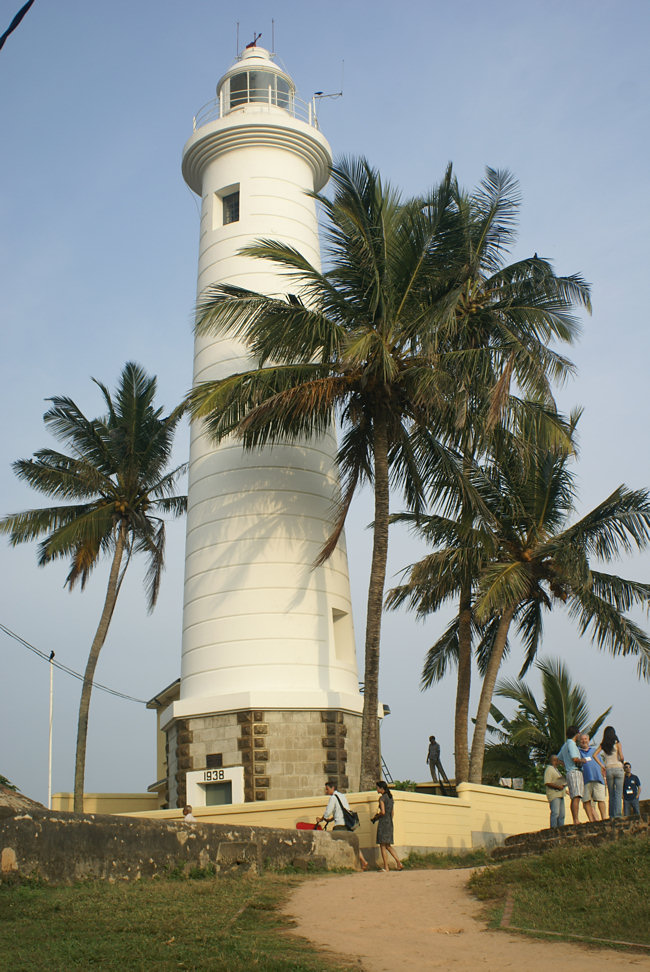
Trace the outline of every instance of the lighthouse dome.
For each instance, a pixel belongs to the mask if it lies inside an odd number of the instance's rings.
[[[217,93],[222,107],[220,112],[224,115],[252,103],[266,104],[292,111],[295,94],[295,86],[291,78],[274,63],[269,52],[263,48],[253,46],[246,48],[235,65],[222,77],[217,86]]]

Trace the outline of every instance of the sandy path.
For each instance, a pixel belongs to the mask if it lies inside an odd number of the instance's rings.
[[[288,900],[285,912],[297,922],[296,933],[323,947],[360,961],[360,967],[375,972],[416,972],[432,969],[467,970],[478,969],[492,972],[570,968],[571,972],[650,970],[650,957],[637,953],[626,953],[558,942],[541,942],[505,932],[486,930],[480,919],[481,904],[464,891],[470,873],[467,869],[446,871],[370,872],[305,881]]]

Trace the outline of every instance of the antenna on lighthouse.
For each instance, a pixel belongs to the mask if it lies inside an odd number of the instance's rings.
[[[272,19],[272,38],[271,53],[274,57],[275,53],[275,22],[273,18]]]
[[[343,96],[343,86],[344,76],[344,60],[342,60],[341,88],[338,92],[330,93],[325,93],[322,91],[318,91],[314,92],[314,98],[321,100],[326,98],[333,99]]]

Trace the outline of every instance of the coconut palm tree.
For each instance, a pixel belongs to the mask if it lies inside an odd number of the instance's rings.
[[[456,228],[454,243],[462,268],[447,299],[438,334],[441,348],[450,350],[443,361],[453,393],[446,397],[446,411],[440,420],[461,457],[465,477],[490,448],[491,433],[499,421],[508,424],[524,410],[547,418],[544,428],[550,442],[566,444],[566,431],[556,415],[551,383],[564,380],[573,368],[571,362],[552,348],[551,341],[572,342],[580,331],[574,313],[577,308],[591,309],[588,284],[579,275],[557,276],[548,260],[533,255],[508,265],[506,261],[515,240],[520,199],[517,183],[509,172],[487,169],[484,181],[471,193],[464,192],[455,181],[452,188]],[[449,528],[466,536],[454,558],[459,608],[452,630],[457,658],[457,683],[455,713],[455,757],[457,781],[469,779],[469,745],[468,741],[473,619],[471,610],[475,560],[472,549],[475,514],[466,488],[451,502],[449,483],[441,483],[446,513],[454,519]],[[442,495],[431,491],[432,506]],[[512,393],[525,393],[523,400]]]
[[[428,476],[454,477],[457,471],[446,450],[430,431],[436,402],[443,399],[444,372],[438,372],[437,309],[456,284],[457,267],[452,267],[451,250],[441,258],[442,241],[454,235],[451,170],[423,207],[420,201],[402,203],[398,195],[365,160],[344,161],[332,171],[333,199],[317,196],[327,219],[326,239],[329,270],[319,271],[291,247],[265,240],[241,251],[252,258],[269,260],[294,282],[296,294],[273,298],[227,285],[210,288],[199,302],[196,327],[200,334],[229,332],[245,340],[255,365],[250,371],[196,386],[188,398],[194,418],[205,420],[208,432],[218,441],[235,432],[247,449],[284,439],[321,434],[338,418],[343,429],[338,458],[343,490],[330,537],[317,560],[321,564],[336,548],[353,495],[364,480],[374,487],[373,551],[367,601],[361,787],[372,788],[380,768],[377,708],[381,619],[388,544],[390,483],[401,489],[410,508],[419,509]]]
[[[516,432],[498,426],[492,433],[492,453],[470,472],[475,489],[483,503],[470,528],[443,517],[420,517],[420,527],[438,549],[408,571],[405,584],[388,593],[391,606],[409,601],[422,616],[461,592],[464,576],[471,576],[470,617],[482,682],[470,756],[469,781],[481,783],[487,722],[499,668],[508,650],[508,639],[513,623],[526,650],[521,676],[536,658],[543,631],[543,612],[564,605],[584,636],[588,632],[597,645],[614,655],[637,655],[640,676],[650,678],[650,637],[625,614],[635,605],[649,606],[650,585],[596,570],[594,560],[608,562],[623,553],[645,548],[650,540],[650,499],[646,490],[634,491],[622,485],[586,516],[571,524],[575,501],[575,481],[569,466],[575,452],[549,446],[547,432],[539,416],[523,412]],[[459,657],[460,625],[457,616],[427,654],[423,676],[425,686],[440,678]],[[568,425],[574,429],[579,417],[575,414]]]
[[[419,511],[425,490],[447,489],[454,482],[459,503],[467,505],[461,471],[450,459],[448,444],[458,445],[460,428],[477,433],[471,420],[476,408],[476,387],[490,389],[488,410],[493,425],[502,412],[513,376],[521,387],[549,400],[549,375],[563,376],[571,365],[546,346],[551,335],[568,341],[577,329],[569,310],[575,302],[588,305],[588,289],[580,277],[556,278],[548,262],[535,257],[504,268],[502,259],[513,236],[513,218],[519,201],[510,175],[489,170],[482,187],[469,197],[461,192],[449,168],[442,182],[428,197],[403,202],[364,160],[343,162],[333,170],[334,199],[318,197],[327,217],[328,270],[322,274],[293,249],[267,240],[241,251],[249,256],[270,260],[294,281],[299,294],[278,300],[230,286],[211,288],[198,305],[198,333],[230,331],[246,341],[258,369],[195,388],[190,399],[194,416],[207,419],[208,429],[217,440],[234,431],[248,448],[286,437],[321,432],[336,413],[344,429],[339,458],[344,487],[339,516],[321,558],[333,552],[356,488],[364,479],[373,483],[375,499],[374,538],[367,611],[362,775],[366,785],[375,778],[379,756],[376,711],[380,627],[388,537],[389,481],[401,487],[411,508]],[[471,464],[475,449],[466,433],[462,449]],[[467,714],[465,710],[465,750],[467,754]]]
[[[481,782],[486,728],[496,680],[513,621],[522,639],[525,653],[522,675],[534,660],[543,634],[543,611],[566,605],[569,617],[577,623],[581,635],[588,633],[597,646],[615,655],[636,655],[640,677],[650,679],[650,637],[626,614],[635,604],[647,608],[650,603],[650,585],[594,569],[596,560],[606,563],[635,548],[644,549],[650,541],[650,498],[646,490],[631,490],[622,484],[589,513],[572,523],[571,519],[575,509],[575,479],[568,466],[573,457],[565,451],[552,450],[539,442],[538,426],[530,422],[527,438],[533,447],[534,460],[532,467],[506,434],[500,436],[494,459],[483,475],[487,487],[485,501],[495,511],[495,540],[498,552],[481,571],[474,609],[479,624],[489,621],[498,624],[483,679],[476,718],[470,761],[470,782]]]
[[[84,676],[79,711],[75,769],[74,810],[82,813],[88,716],[94,673],[107,633],[127,566],[135,553],[144,553],[148,559],[145,583],[149,611],[155,606],[164,564],[165,534],[164,514],[179,516],[186,510],[186,496],[174,495],[175,485],[185,469],[185,464],[168,471],[174,433],[185,406],[180,406],[164,417],[162,408],[155,406],[156,380],[135,363],[124,365],[114,398],[102,383],[97,382],[107,410],[101,418],[88,419],[69,397],[54,397],[43,421],[53,434],[70,449],[67,454],[47,448],[37,451],[32,459],[18,460],[12,465],[18,477],[43,494],[66,502],[60,505],[8,515],[0,521],[0,531],[9,535],[12,545],[41,538],[38,563],[42,566],[61,558],[71,558],[65,585],[72,590],[78,582],[82,590],[103,554],[111,557],[108,585],[99,624],[90,649]]]
[[[567,725],[578,725],[593,738],[611,710],[611,706],[591,722],[585,688],[573,682],[564,660],[545,658],[536,662],[535,666],[541,674],[542,702],[537,700],[531,687],[521,679],[503,679],[496,684],[495,695],[513,701],[516,707],[515,714],[508,719],[493,703],[490,710],[495,726],[488,726],[488,733],[494,738],[486,744],[483,774],[509,777],[530,775],[531,768],[546,765],[551,754],[556,754],[565,742]]]

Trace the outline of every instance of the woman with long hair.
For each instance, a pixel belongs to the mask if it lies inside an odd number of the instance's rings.
[[[378,822],[376,841],[381,850],[383,865],[380,869],[384,872],[389,872],[389,867],[387,853],[391,855],[396,862],[397,870],[402,870],[403,866],[392,845],[394,837],[393,832],[393,797],[386,782],[379,780],[376,784],[376,789],[379,795],[379,802],[377,814],[372,818],[372,822]]]
[[[607,726],[604,731],[602,740],[593,757],[596,757],[602,752],[602,760],[605,768],[609,799],[609,818],[622,817],[622,806],[624,771],[623,765],[624,761],[623,751],[615,730],[612,726]]]

